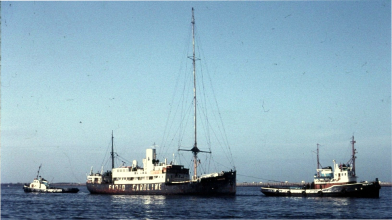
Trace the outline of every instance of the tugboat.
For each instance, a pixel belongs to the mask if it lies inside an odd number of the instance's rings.
[[[40,176],[39,177],[39,173],[41,166],[40,164],[39,168],[38,173],[36,178],[34,178],[33,182],[29,184],[26,184],[23,186],[24,192],[30,192],[49,193],[76,193],[80,190],[77,188],[60,188],[52,187],[50,186],[48,181]]]
[[[351,141],[352,149],[352,156],[347,164],[338,164],[333,160],[334,165],[333,170],[331,166],[321,168],[319,161],[319,146],[317,143],[317,172],[314,177],[314,182],[310,185],[302,187],[274,188],[276,187],[261,187],[261,192],[267,196],[290,196],[329,197],[352,197],[375,198],[379,198],[379,191],[381,187],[377,178],[372,182],[368,182],[366,181],[358,183],[355,168],[356,150],[354,147],[355,141],[353,136]]]
[[[196,84],[195,61],[197,60],[195,56],[195,35],[194,29],[195,23],[194,14],[194,10],[192,7],[192,20],[193,56],[189,57],[193,62],[193,86],[194,128],[194,143],[192,149],[177,149],[180,151],[190,151],[193,155],[193,174],[191,177],[189,170],[182,165],[176,165],[172,162],[168,163],[166,158],[163,163],[157,159],[155,146],[146,150],[146,156],[143,160],[143,168],[139,167],[136,160],[132,161],[132,166],[122,166],[115,169],[114,165],[113,138],[113,131],[112,134],[112,147],[111,154],[112,166],[110,171],[94,173],[92,168],[87,178],[86,185],[91,194],[119,194],[142,195],[197,195],[236,195],[236,173],[235,168],[229,171],[222,171],[199,176],[197,172],[200,161],[198,158],[198,153],[211,153],[211,151],[203,151],[199,149],[197,144],[196,107],[197,102],[196,97]]]

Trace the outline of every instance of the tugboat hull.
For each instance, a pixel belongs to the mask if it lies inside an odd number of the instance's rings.
[[[309,197],[347,197],[370,198],[379,198],[379,191],[381,187],[378,182],[374,182],[370,183],[361,183],[338,185],[332,186],[328,188],[322,189],[309,189],[287,188],[282,188],[262,187],[261,192],[267,196],[278,196]]]
[[[25,193],[31,192],[48,193],[76,193],[80,190],[77,188],[56,188],[42,189],[32,188],[25,185],[23,188]]]

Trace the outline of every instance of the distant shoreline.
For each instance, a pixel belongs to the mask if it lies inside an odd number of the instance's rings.
[[[248,182],[238,183],[237,181],[237,187],[264,187],[269,185],[270,186],[302,186],[305,184],[301,183],[288,183],[274,182],[268,183],[270,182],[261,182],[263,183],[258,182],[246,183]],[[51,185],[61,186],[62,185],[82,186],[84,186],[87,184],[83,183],[65,183],[61,182],[63,183],[51,183]],[[10,185],[14,185],[12,186],[18,185],[22,186],[26,183],[1,183],[1,187],[4,187]],[[380,183],[381,187],[392,187],[392,182],[382,182]]]

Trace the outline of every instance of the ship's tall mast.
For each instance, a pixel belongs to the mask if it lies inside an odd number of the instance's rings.
[[[193,82],[194,86],[193,90],[194,94],[193,98],[194,108],[194,144],[192,149],[191,150],[179,149],[179,151],[190,151],[193,153],[194,167],[194,174],[193,179],[196,180],[197,178],[197,173],[198,159],[197,155],[199,152],[208,153],[212,153],[209,151],[200,151],[197,146],[197,107],[196,86],[196,59],[197,59],[195,55],[195,25],[194,12],[194,8],[192,8],[192,22],[191,20],[192,26],[192,40],[193,54],[190,58],[192,59],[193,67],[193,77],[194,81]]]
[[[114,154],[113,150],[114,152],[113,147],[113,138],[114,140],[113,133],[113,129],[112,132],[112,139],[111,137],[112,141],[111,139],[112,144],[111,149],[111,153],[112,165],[112,169],[114,169]]]
[[[195,33],[194,28],[195,24],[194,13],[194,9],[192,6],[192,22],[191,20],[192,26],[192,40],[193,54],[192,58],[193,68],[194,88],[193,90],[194,92],[194,137],[194,147],[192,147],[196,150],[197,148],[197,109],[196,104],[197,100],[196,95],[196,66],[195,47]],[[192,151],[194,155],[194,174],[195,180],[197,177],[197,151],[193,151]]]
[[[194,27],[195,23],[194,16],[194,10],[192,7],[192,40],[193,54],[192,58],[193,68],[194,88],[193,90],[194,92],[194,131],[194,136],[195,140],[194,145],[197,146],[197,117],[196,110],[197,112],[196,103],[197,99],[196,98],[196,66],[195,47],[195,34]]]

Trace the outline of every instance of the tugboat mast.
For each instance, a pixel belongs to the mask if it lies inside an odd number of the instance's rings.
[[[351,144],[352,146],[352,156],[350,160],[349,160],[347,164],[352,164],[352,168],[351,169],[353,178],[354,177],[356,176],[355,167],[355,163],[356,155],[355,157],[356,151],[355,146],[354,146],[356,142],[354,139],[354,136],[352,136]]]
[[[320,168],[319,157],[319,145],[317,142],[317,170],[321,169]],[[317,176],[320,177],[320,172],[317,172]]]
[[[356,175],[355,168],[355,161],[356,155],[355,157],[356,150],[354,146],[354,144],[357,142],[354,140],[354,136],[352,136],[352,142],[351,140],[352,148],[352,163],[353,167],[352,168],[352,172],[354,173],[354,177]]]
[[[39,169],[37,173],[37,178],[38,180],[39,176],[40,169],[42,165],[43,164],[40,164]]]
[[[114,140],[113,133],[113,129],[112,131],[112,140],[111,153],[112,165],[112,169],[114,169],[114,157],[113,142],[113,138]]]

